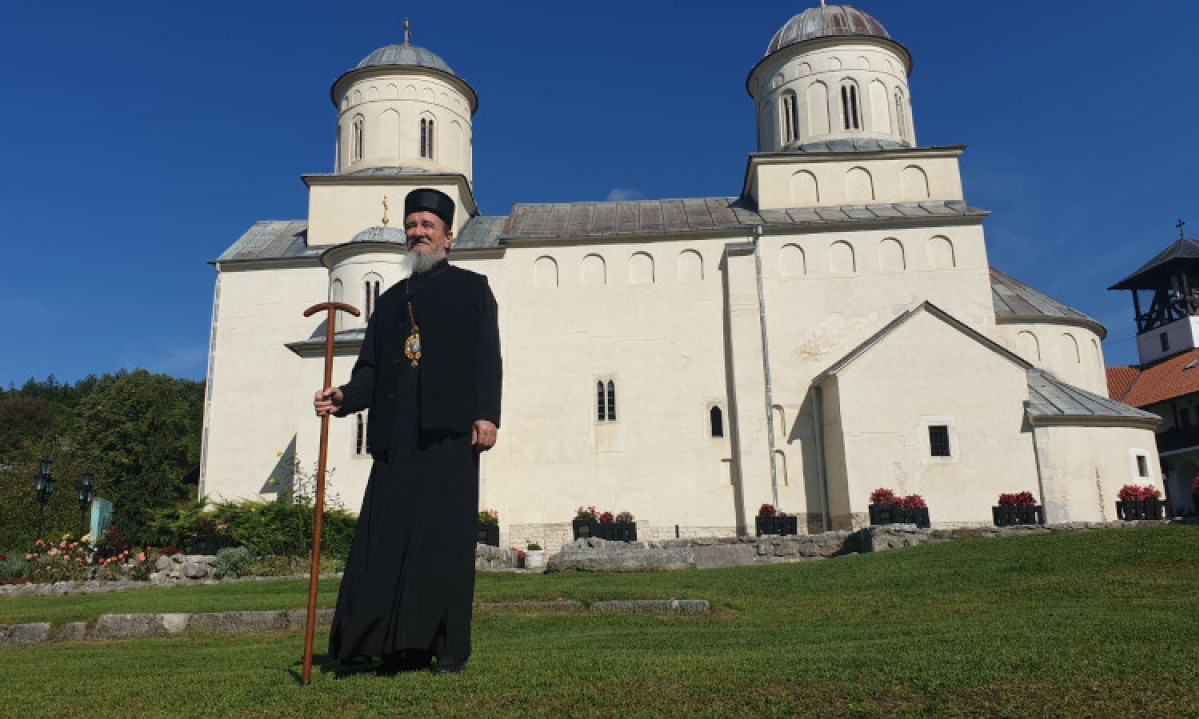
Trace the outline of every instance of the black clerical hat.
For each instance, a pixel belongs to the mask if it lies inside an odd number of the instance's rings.
[[[448,228],[452,229],[455,205],[452,199],[444,193],[434,189],[422,188],[411,191],[406,197],[404,213],[405,217],[415,212],[426,211],[433,213],[443,220]]]

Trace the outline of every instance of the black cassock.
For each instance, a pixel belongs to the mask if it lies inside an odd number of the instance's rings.
[[[478,455],[470,444],[473,421],[484,418],[499,426],[501,366],[495,301],[484,277],[442,262],[427,272],[396,284],[379,299],[350,382],[343,387],[342,416],[368,407],[368,438],[374,461],[340,591],[330,638],[330,654],[337,657],[380,656],[408,649],[424,649],[439,655],[469,657],[478,502]],[[410,334],[409,302],[421,335],[422,355],[415,368],[404,354],[404,341]]]

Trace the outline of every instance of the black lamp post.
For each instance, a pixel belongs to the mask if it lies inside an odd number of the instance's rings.
[[[88,533],[87,520],[86,515],[94,497],[94,475],[88,471],[82,474],[80,482],[77,488],[77,498],[79,502],[81,514],[81,536]]]
[[[48,459],[42,459],[40,468],[40,472],[34,476],[33,486],[39,503],[39,518],[38,539],[44,539],[44,516],[45,506],[54,490],[55,482],[51,474],[53,463]]]

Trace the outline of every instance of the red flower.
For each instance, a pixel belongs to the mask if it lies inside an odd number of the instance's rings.
[[[907,509],[914,509],[925,508],[928,506],[919,494],[912,494],[904,497],[899,501],[900,507]]]
[[[901,500],[897,496],[892,490],[884,488],[880,488],[873,491],[870,496],[870,503],[876,505],[889,505],[900,504]]]
[[[1118,491],[1118,500],[1126,502],[1153,500],[1161,498],[1161,492],[1152,486],[1126,485]]]
[[[4,555],[0,555],[0,562],[2,562],[7,561],[7,557]]]
[[[1192,487],[1192,491],[1199,494],[1199,475],[1196,475]]]
[[[776,509],[773,504],[765,503],[760,506],[758,512],[758,516],[765,517],[774,517],[777,513]]]
[[[614,524],[614,515],[610,512],[606,511],[599,515],[598,521],[603,524]]]
[[[999,506],[1022,506],[1031,507],[1036,506],[1036,500],[1031,492],[1026,491],[1018,493],[1004,493],[1000,494],[998,502]]]

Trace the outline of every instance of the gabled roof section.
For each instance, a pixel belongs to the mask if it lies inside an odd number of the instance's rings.
[[[767,227],[798,227],[870,222],[926,221],[939,218],[985,217],[988,212],[959,201],[934,201],[915,203],[896,203],[756,211],[739,198],[722,197],[615,202],[596,202],[541,204],[516,204],[500,236],[502,241],[530,239],[574,239],[737,230],[748,231],[758,224]]]
[[[1106,367],[1106,377],[1109,397],[1122,402],[1140,375],[1140,368],[1131,366]]]
[[[258,221],[214,261],[219,263],[230,262],[290,258],[317,257],[321,251],[310,251],[307,246],[307,221]]]
[[[1029,420],[1034,424],[1083,424],[1094,423],[1155,427],[1161,422],[1160,417],[1117,401],[1087,391],[1066,383],[1043,370],[1034,368],[1028,371],[1029,399],[1025,407]]]
[[[1126,278],[1108,288],[1110,290],[1154,289],[1167,286],[1170,274],[1178,274],[1182,265],[1199,266],[1199,241],[1182,237]]]
[[[1083,325],[1096,332],[1102,340],[1107,334],[1106,330],[1099,322],[994,268],[990,268],[992,295],[997,322],[1002,323],[1037,322],[1052,322]]]
[[[1140,370],[1121,396],[1112,395],[1126,404],[1141,408],[1176,398],[1199,393],[1199,349],[1193,349]],[[1108,371],[1109,392],[1112,388],[1112,372]],[[1127,369],[1137,372],[1136,368],[1113,368],[1122,370]]]
[[[501,247],[500,234],[509,217],[506,216],[477,216],[471,218],[461,229],[453,244],[453,252],[475,250],[495,249]]]
[[[813,379],[811,385],[822,384],[828,378],[838,374],[918,313],[926,312],[936,317],[968,337],[1026,370],[1031,369],[1032,365],[1022,358],[1006,349],[955,318],[929,301],[924,302],[902,313],[873,335]]]

